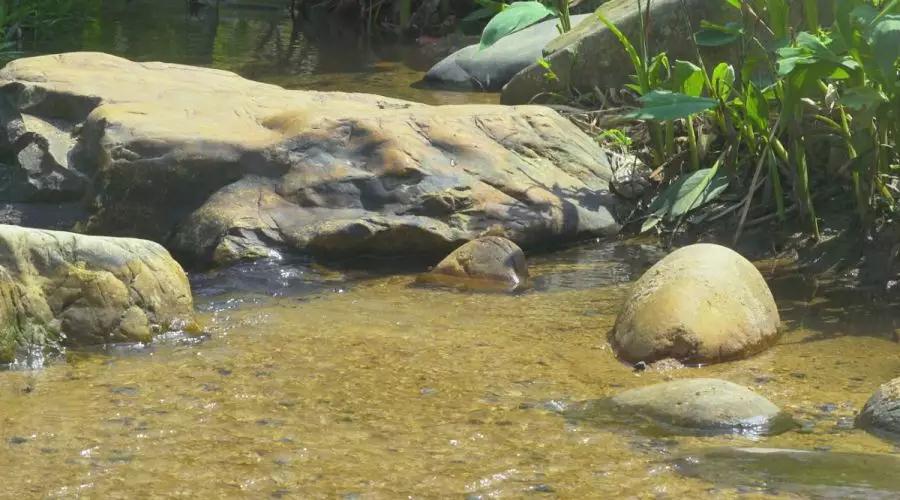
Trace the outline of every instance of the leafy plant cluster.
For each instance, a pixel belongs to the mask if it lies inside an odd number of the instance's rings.
[[[494,0],[475,0],[481,7],[466,17],[464,21],[474,21],[491,18],[482,33],[480,48],[484,49],[492,45],[502,38],[525,28],[545,19],[554,17],[558,19],[557,27],[561,34],[571,30],[571,22],[569,8],[570,0],[520,1],[510,3]]]
[[[0,59],[8,60],[19,55],[25,42],[37,40],[49,36],[54,30],[69,29],[88,18],[91,5],[95,3],[90,0],[0,0],[0,34],[3,38],[0,42]]]
[[[868,229],[897,217],[900,176],[896,139],[900,131],[900,0],[835,0],[834,24],[821,27],[817,0],[803,0],[801,26],[792,26],[789,0],[723,0],[739,14],[739,21],[719,25],[704,21],[692,38],[696,47],[731,47],[735,60],[707,66],[698,49],[696,62],[669,59],[664,52],[649,56],[644,28],[637,46],[601,14],[597,14],[617,37],[631,59],[635,74],[630,88],[638,94],[642,106],[627,116],[648,124],[650,156],[658,172],[680,171],[650,206],[642,230],[650,230],[661,222],[680,223],[689,212],[722,194],[732,184],[742,178],[746,190],[740,200],[712,218],[736,211],[740,216],[734,239],[738,238],[755,199],[782,222],[792,210],[801,213],[811,235],[819,239],[816,198],[828,198],[831,203],[850,198],[862,227]]]

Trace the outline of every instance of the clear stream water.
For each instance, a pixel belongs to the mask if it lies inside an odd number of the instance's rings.
[[[306,259],[256,263],[192,276],[198,313],[209,334],[200,339],[164,338],[149,346],[121,346],[87,352],[72,352],[38,371],[0,371],[0,498],[60,497],[435,498],[556,498],[847,497],[900,498],[900,448],[893,442],[853,428],[853,416],[878,385],[900,374],[900,346],[892,339],[899,309],[853,292],[778,272],[762,262],[782,311],[785,333],[776,347],[745,361],[662,372],[636,372],[615,359],[605,339],[631,283],[663,253],[639,242],[594,242],[550,254],[529,256],[536,287],[520,295],[472,294],[413,287],[410,270],[346,271],[323,268]],[[307,55],[279,64],[260,40],[273,25],[283,32],[291,23],[276,12],[220,9],[218,24],[186,17],[184,3],[132,1],[104,10],[91,37],[50,41],[43,49],[88,47],[142,59],[160,59],[221,67],[292,87],[369,91],[431,102],[479,101],[493,96],[429,92],[408,87],[422,74],[374,50],[364,57],[346,48],[347,61],[334,61],[334,49],[309,40],[300,45]],[[790,413],[800,424],[793,431],[767,438],[646,435],[637,427],[569,421],[560,414],[569,405],[675,377],[720,377],[752,387]],[[733,459],[723,447],[793,448],[818,452],[801,461]]]

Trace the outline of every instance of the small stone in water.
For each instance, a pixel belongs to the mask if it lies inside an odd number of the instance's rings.
[[[27,443],[28,439],[24,437],[20,436],[14,436],[8,439],[9,444],[13,445],[17,445]]]
[[[528,490],[532,492],[541,493],[554,493],[555,491],[551,486],[541,483],[543,484],[532,485]]]
[[[841,417],[836,423],[834,428],[836,431],[849,430],[854,429],[855,425],[854,419],[847,417]]]
[[[836,411],[838,407],[836,404],[830,403],[825,403],[827,404],[820,405],[818,408],[822,411],[826,413],[830,413]]]
[[[109,390],[113,393],[117,394],[129,396],[136,396],[139,392],[138,388],[127,386],[123,386],[119,387],[115,387]]]

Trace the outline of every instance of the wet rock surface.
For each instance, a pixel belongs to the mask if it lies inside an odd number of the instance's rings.
[[[0,363],[8,363],[29,355],[41,356],[44,351],[60,345],[79,346],[120,342],[147,342],[156,334],[173,328],[181,328],[193,320],[191,292],[185,272],[160,245],[144,240],[99,237],[0,225]]]
[[[900,378],[896,378],[881,386],[866,403],[857,418],[857,424],[864,428],[887,434],[896,439],[900,439]]]
[[[757,353],[774,343],[777,338],[780,318],[773,296],[764,279],[754,265],[732,250],[718,245],[698,244],[681,248],[665,257],[648,270],[635,284],[615,325],[611,340],[620,357],[632,363],[642,361],[648,363],[665,358],[673,358],[685,363],[709,363],[738,359]]]
[[[485,236],[467,243],[456,250],[440,262],[431,272],[422,275],[417,279],[421,283],[464,287],[468,289],[506,290],[512,291],[526,286],[529,278],[529,273],[524,254],[516,244],[505,238],[497,236]]]
[[[424,81],[430,85],[453,86],[470,89],[494,91],[499,90],[521,70],[533,64],[542,57],[544,47],[559,36],[558,20],[554,18],[537,23],[527,28],[504,37],[491,46],[481,50],[477,43],[458,50],[433,66],[425,75]],[[574,15],[571,19],[573,26],[585,20],[590,15]]]
[[[526,103],[543,93],[566,93],[574,89],[587,93],[600,89],[619,88],[628,82],[632,66],[627,54],[616,38],[597,17],[592,15],[565,34],[551,41],[542,53],[558,79],[545,78],[547,70],[533,61],[510,80],[503,90],[502,102],[512,104]],[[654,20],[648,27],[646,36],[655,46],[650,50],[667,52],[670,59],[694,60],[696,56],[694,45],[685,42],[690,39],[690,24],[697,28],[704,19],[719,23],[735,19],[739,13],[729,6],[703,0],[685,0],[690,20],[684,14],[685,10],[681,0],[660,0],[653,2],[651,16]],[[629,0],[611,0],[600,7],[601,12],[631,40],[637,40],[641,25],[637,3]]]
[[[616,202],[608,187],[612,169],[601,147],[549,108],[466,105],[436,107],[369,95],[289,90],[250,81],[224,71],[162,63],[137,63],[100,53],[72,53],[16,60],[0,71],[0,90],[9,103],[0,113],[7,135],[0,148],[14,158],[27,146],[22,136],[41,144],[41,170],[22,160],[3,166],[4,193],[19,192],[29,201],[87,199],[90,213],[83,227],[90,233],[140,237],[160,242],[187,261],[228,263],[247,258],[269,257],[284,248],[325,255],[441,255],[499,225],[513,241],[522,246],[617,233]]]
[[[643,425],[636,417],[652,424],[651,431],[666,434],[728,434],[763,435],[779,433],[791,428],[790,418],[783,414],[779,408],[768,400],[745,387],[724,380],[697,378],[666,382],[626,391],[611,398],[584,405],[570,413],[570,417],[612,419],[622,422],[631,422],[639,428]]]
[[[900,494],[900,457],[894,455],[764,448],[714,448],[684,455],[674,461],[675,469],[679,474],[712,482],[721,488],[730,487],[746,493],[792,494],[815,498],[897,498]]]

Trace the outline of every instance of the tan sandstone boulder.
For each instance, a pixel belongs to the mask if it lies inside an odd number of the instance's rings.
[[[465,244],[453,252],[439,263],[432,271],[419,277],[419,282],[475,289],[514,291],[527,285],[529,274],[523,251],[514,242],[499,236],[485,236]]]
[[[33,200],[78,200],[88,195],[87,232],[152,239],[190,261],[225,263],[287,249],[321,254],[441,255],[499,225],[516,244],[527,245],[617,233],[617,201],[609,191],[610,155],[573,124],[548,108],[533,106],[431,106],[371,95],[289,90],[251,81],[225,71],[163,63],[139,63],[100,53],[73,53],[15,60],[0,71],[0,154],[17,160],[0,168],[0,201],[15,196]]]
[[[630,362],[650,362],[665,358],[673,358],[686,363],[710,363],[742,358],[761,351],[776,341],[780,322],[778,310],[767,284],[755,266],[731,249],[714,244],[698,244],[684,247],[668,255],[648,270],[636,283],[614,327],[612,341],[620,357]]]
[[[123,342],[147,342],[154,334],[193,325],[193,309],[190,287],[184,271],[159,244],[143,240],[88,236],[70,233],[0,225],[0,363],[8,363],[23,356],[40,353],[58,346],[79,346]]]

